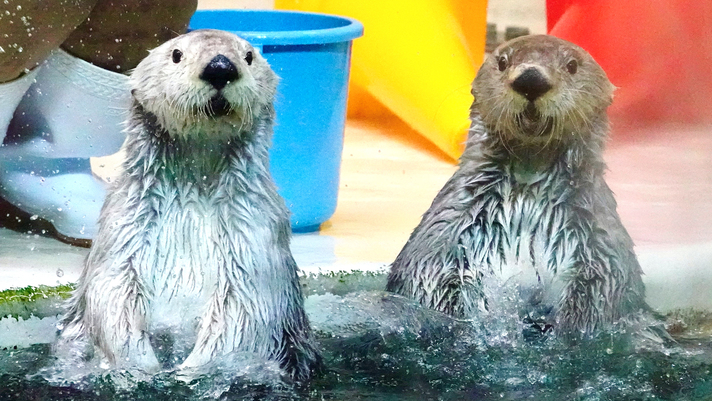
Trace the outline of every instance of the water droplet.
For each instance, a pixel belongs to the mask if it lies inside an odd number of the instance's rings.
[[[61,208],[57,208],[57,209],[60,213],[63,209]]]
[[[33,221],[38,219],[39,217],[39,216],[35,214],[36,215],[32,215],[29,219]]]
[[[60,268],[61,269],[57,269],[56,273],[57,277],[63,277],[64,273],[62,269]]]

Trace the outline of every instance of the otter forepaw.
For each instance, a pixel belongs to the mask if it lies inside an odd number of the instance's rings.
[[[154,352],[147,335],[143,334],[140,339],[130,339],[127,346],[122,353],[113,355],[117,366],[140,370],[148,374],[155,374],[161,370],[161,365]]]
[[[206,373],[206,369],[202,366],[186,366],[180,365],[175,371],[173,376],[175,380],[188,384],[194,381],[202,376]]]
[[[524,327],[522,331],[522,334],[525,340],[532,342],[540,341],[545,338],[547,334],[553,331],[554,327],[552,324],[548,323],[544,320],[538,319],[531,319],[530,317],[526,317],[523,321]]]

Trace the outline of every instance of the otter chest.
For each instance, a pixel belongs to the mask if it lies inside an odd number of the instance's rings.
[[[262,217],[251,209],[249,199],[231,201],[217,194],[204,194],[196,187],[188,187],[163,191],[162,200],[154,204],[156,212],[148,226],[151,245],[142,255],[141,270],[142,279],[151,294],[150,306],[155,317],[154,323],[159,326],[196,318],[205,312],[207,303],[237,266],[246,270],[255,265],[248,255],[239,254],[236,250],[255,240],[262,230],[250,230],[251,225],[259,225]]]
[[[154,318],[152,322],[155,327],[170,326],[176,323],[197,318],[205,310],[204,306],[217,284],[222,258],[217,254],[214,241],[211,237],[220,225],[216,215],[210,212],[209,204],[197,203],[183,204],[175,202],[162,205],[157,214],[150,237],[152,244],[143,257],[141,276],[151,295],[149,305]]]
[[[556,272],[567,269],[567,258],[562,256],[567,250],[552,239],[566,229],[567,219],[565,208],[557,206],[561,204],[561,195],[556,193],[545,180],[532,184],[523,184],[513,180],[505,180],[494,188],[490,198],[496,200],[487,204],[482,210],[480,224],[475,228],[470,246],[476,261],[480,262],[484,291],[493,293],[512,292],[512,298],[520,302],[555,304],[557,295],[560,294],[561,275]],[[507,297],[490,296],[490,299],[506,299]],[[484,248],[473,244],[487,244]]]

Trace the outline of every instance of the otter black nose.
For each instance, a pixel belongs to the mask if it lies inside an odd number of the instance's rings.
[[[524,96],[524,97],[532,102],[553,88],[545,76],[541,74],[537,68],[530,67],[518,76],[511,84],[512,89]]]
[[[236,67],[226,56],[219,54],[210,61],[201,74],[199,78],[209,83],[214,87],[219,90],[225,87],[228,82],[234,81],[239,78],[239,73]]]

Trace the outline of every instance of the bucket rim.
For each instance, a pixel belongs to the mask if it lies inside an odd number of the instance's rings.
[[[213,9],[209,10],[197,10],[191,19],[188,30],[205,29],[216,29],[228,31],[236,34],[254,45],[302,45],[347,42],[362,36],[364,28],[362,23],[352,18],[338,15],[309,12],[285,10],[253,10],[231,9]],[[309,18],[323,18],[343,21],[345,25],[335,27],[315,29],[275,31],[257,31],[230,29],[220,25],[211,26],[207,24],[211,16],[223,15],[228,16],[232,14],[249,15],[253,18],[257,18],[261,15],[266,15],[305,16]],[[196,16],[201,19],[205,18],[196,27]]]

